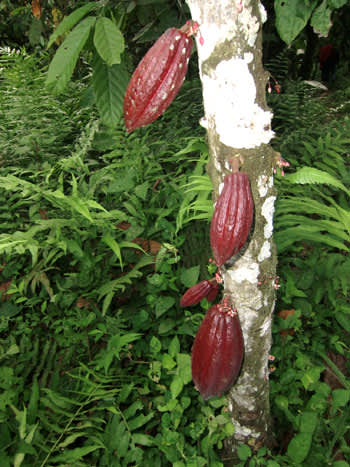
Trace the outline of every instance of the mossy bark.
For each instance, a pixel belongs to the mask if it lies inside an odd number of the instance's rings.
[[[245,357],[240,377],[227,395],[228,405],[235,430],[234,436],[226,441],[223,456],[227,465],[235,465],[235,451],[238,443],[248,443],[253,449],[269,442],[271,431],[269,401],[269,356],[271,344],[271,325],[275,299],[276,279],[276,254],[272,238],[274,201],[276,196],[273,184],[273,172],[276,161],[276,154],[269,144],[273,134],[271,130],[271,114],[265,103],[267,75],[262,66],[262,53],[261,34],[264,11],[258,0],[235,1],[229,0],[187,0],[194,20],[199,22],[203,45],[197,40],[200,75],[202,80],[205,115],[201,122],[206,127],[211,158],[207,168],[214,187],[214,203],[218,196],[225,176],[231,169],[230,161],[238,156],[241,162],[241,171],[248,173],[254,200],[254,225],[246,246],[221,269],[226,294],[231,296],[238,311],[245,342]]]

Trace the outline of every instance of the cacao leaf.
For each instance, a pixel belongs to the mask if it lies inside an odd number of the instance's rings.
[[[80,20],[94,8],[96,7],[96,2],[90,2],[85,5],[79,8],[73,12],[68,16],[63,18],[63,19],[57,27],[55,31],[51,35],[47,47],[48,49],[56,40],[56,39],[72,29]]]
[[[50,87],[56,94],[62,92],[71,78],[80,53],[84,46],[90,34],[91,29],[95,23],[96,18],[92,17],[88,17],[76,26],[69,34],[65,40],[58,49],[53,59],[50,64],[46,80],[46,86]]]
[[[332,25],[331,16],[332,11],[328,6],[326,0],[323,1],[317,8],[312,15],[310,23],[314,30],[316,34],[327,35]]]
[[[107,126],[115,127],[119,122],[123,112],[123,103],[125,91],[127,87],[129,76],[123,64],[108,66],[98,57],[97,57],[94,63],[94,69],[92,79],[97,108],[102,121]]]
[[[291,43],[305,27],[314,9],[317,4],[317,0],[311,0],[307,2],[303,0],[275,0],[274,5],[276,17],[275,25],[280,36],[283,41],[290,45]]]
[[[115,23],[108,18],[102,17],[97,20],[95,28],[94,37],[94,44],[100,56],[109,66],[120,63],[121,59],[120,55],[124,50],[124,38],[121,32],[115,24]]]

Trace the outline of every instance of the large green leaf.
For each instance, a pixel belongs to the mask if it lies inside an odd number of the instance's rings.
[[[285,42],[289,45],[305,27],[317,3],[317,0],[311,0],[306,2],[305,0],[275,0],[274,5],[276,17],[276,27],[281,38]]]
[[[129,76],[123,64],[108,66],[97,56],[94,64],[93,81],[93,85],[96,103],[102,122],[109,126],[115,126],[119,123],[123,110],[123,102],[125,93],[129,80]]]
[[[311,19],[311,25],[316,33],[321,34],[326,37],[332,25],[331,16],[332,11],[327,4],[327,0],[323,0],[323,1],[317,8],[314,12]]]
[[[121,32],[115,24],[115,23],[108,18],[102,17],[97,20],[94,35],[94,44],[100,56],[109,66],[120,63],[121,59],[120,55],[124,50],[124,38]]]
[[[85,5],[71,13],[69,16],[63,18],[63,19],[54,32],[51,35],[47,47],[48,49],[56,40],[56,39],[72,29],[82,18],[94,8],[96,7],[96,2],[90,2]]]
[[[48,74],[46,80],[46,85],[52,88],[54,92],[58,93],[62,92],[72,75],[80,53],[84,46],[89,36],[91,29],[96,21],[96,17],[87,17],[74,28],[69,34],[65,40],[58,49],[49,67]]]

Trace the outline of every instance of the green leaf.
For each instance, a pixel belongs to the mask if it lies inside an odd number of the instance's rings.
[[[99,112],[102,121],[105,125],[113,127],[117,125],[119,122],[123,112],[123,102],[125,93],[129,79],[129,75],[125,68],[124,64],[108,66],[98,57],[94,60],[92,81],[97,108]]]
[[[175,336],[170,343],[168,350],[170,356],[172,357],[176,357],[176,356],[180,351],[180,344],[179,340],[177,336]]]
[[[98,449],[102,449],[103,446],[95,444],[91,445],[64,451],[63,453],[56,456],[50,458],[50,463],[57,462],[61,462],[72,463],[76,462],[81,459],[88,454]]]
[[[312,16],[310,23],[314,30],[316,34],[320,34],[324,36],[327,36],[330,29],[332,25],[331,16],[332,12],[330,8],[328,7],[327,0],[323,0],[323,2],[317,7]]]
[[[318,423],[318,417],[316,412],[308,411],[306,411],[301,414],[300,421],[300,432],[313,434]]]
[[[328,0],[328,3],[330,7],[336,9],[340,8],[345,5],[348,1],[349,0]]]
[[[135,433],[132,438],[135,445],[136,444],[144,446],[154,446],[156,443],[154,439],[149,435],[144,434],[140,433]]]
[[[175,376],[173,380],[170,385],[170,389],[171,393],[173,399],[176,399],[179,394],[180,394],[182,390],[184,385],[183,380],[180,376]]]
[[[166,353],[162,355],[162,367],[166,369],[170,370],[176,366],[176,362],[175,361],[169,354]]]
[[[96,2],[90,2],[71,13],[69,16],[63,18],[63,19],[54,32],[51,35],[47,47],[48,49],[55,42],[57,38],[61,36],[67,32],[71,30],[72,27],[76,24],[88,13],[94,8],[96,7]]]
[[[349,316],[348,316],[344,313],[338,311],[335,313],[335,317],[339,324],[349,333],[350,333],[350,323]]]
[[[119,244],[116,241],[109,233],[105,233],[102,238],[101,240],[107,245],[110,247],[117,257],[119,261],[121,268],[122,266],[122,258]]]
[[[307,389],[312,385],[318,381],[319,381],[321,372],[325,369],[322,367],[312,367],[304,373],[301,379],[301,381],[305,389]]]
[[[63,450],[65,448],[76,441],[77,439],[81,437],[84,437],[88,434],[85,432],[77,432],[68,436],[60,443],[59,443],[57,447]]]
[[[176,300],[172,297],[166,296],[159,296],[157,300],[155,310],[156,318],[158,318],[171,308],[174,304]]]
[[[345,407],[348,405],[350,398],[350,390],[348,389],[336,389],[332,391],[332,407],[334,414],[339,408],[343,407]]]
[[[297,433],[290,442],[287,450],[287,454],[294,463],[299,464],[306,459],[310,449],[312,440],[312,433]]]
[[[115,24],[115,23],[108,18],[102,17],[97,20],[95,28],[94,39],[94,44],[101,58],[110,66],[115,64],[119,64],[121,60],[120,56],[124,49],[124,40],[123,36],[121,32]]]
[[[311,0],[307,2],[304,0],[275,0],[274,4],[276,19],[275,25],[280,36],[283,41],[290,45],[291,43],[305,27],[310,17],[317,2],[317,0]]]
[[[191,363],[191,356],[187,354],[182,354],[180,353],[176,355],[176,358],[178,366],[178,374],[182,380],[183,384],[187,384],[192,380]]]
[[[71,78],[80,53],[88,39],[91,30],[95,22],[96,18],[94,17],[87,17],[72,30],[58,49],[53,59],[50,64],[46,80],[46,86],[50,87],[56,94],[62,92]]]
[[[151,412],[147,415],[141,414],[134,418],[130,420],[128,420],[128,424],[130,431],[136,430],[137,429],[144,425],[150,420],[154,417],[154,412]]]
[[[350,196],[350,190],[347,189],[339,180],[328,173],[312,167],[304,167],[293,173],[295,174],[286,175],[285,179],[294,184],[324,184],[329,185],[342,190]]]
[[[38,409],[39,395],[39,387],[38,382],[36,377],[34,377],[34,380],[32,385],[31,394],[28,406],[28,422],[29,424],[33,424],[37,416]]]
[[[245,445],[239,445],[237,448],[237,453],[240,460],[244,461],[248,460],[251,455],[251,450],[249,446]]]
[[[183,285],[189,288],[196,284],[199,277],[200,267],[199,265],[187,269],[183,271],[182,272],[180,278],[181,281]]]
[[[150,343],[150,351],[154,354],[156,354],[160,352],[162,345],[160,341],[157,337],[153,336],[152,337]]]

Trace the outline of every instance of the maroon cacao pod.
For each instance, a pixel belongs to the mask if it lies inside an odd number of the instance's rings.
[[[125,94],[124,103],[124,118],[127,131],[131,132],[137,128],[151,123],[159,117],[169,106],[177,94],[185,78],[189,59],[192,51],[193,41],[190,35],[196,32],[198,24],[194,22],[188,22],[182,29],[170,28],[165,31],[146,54],[140,62],[132,76]]]
[[[246,242],[252,223],[254,206],[248,177],[246,173],[236,172],[225,176],[223,189],[216,204],[210,228],[210,242],[214,257],[218,266],[222,266],[226,261],[239,251]]]
[[[219,290],[219,286],[214,278],[210,280],[204,280],[196,284],[188,289],[182,297],[180,301],[180,306],[185,307],[192,306],[200,302],[203,298],[207,298],[208,301],[213,301],[216,297]]]
[[[196,335],[192,349],[192,376],[195,386],[199,391],[205,400],[212,397],[220,396],[229,389],[236,379],[239,374],[244,354],[244,348],[243,337],[238,315],[236,310],[229,306],[221,304],[218,304],[211,307],[206,314],[204,319]]]

